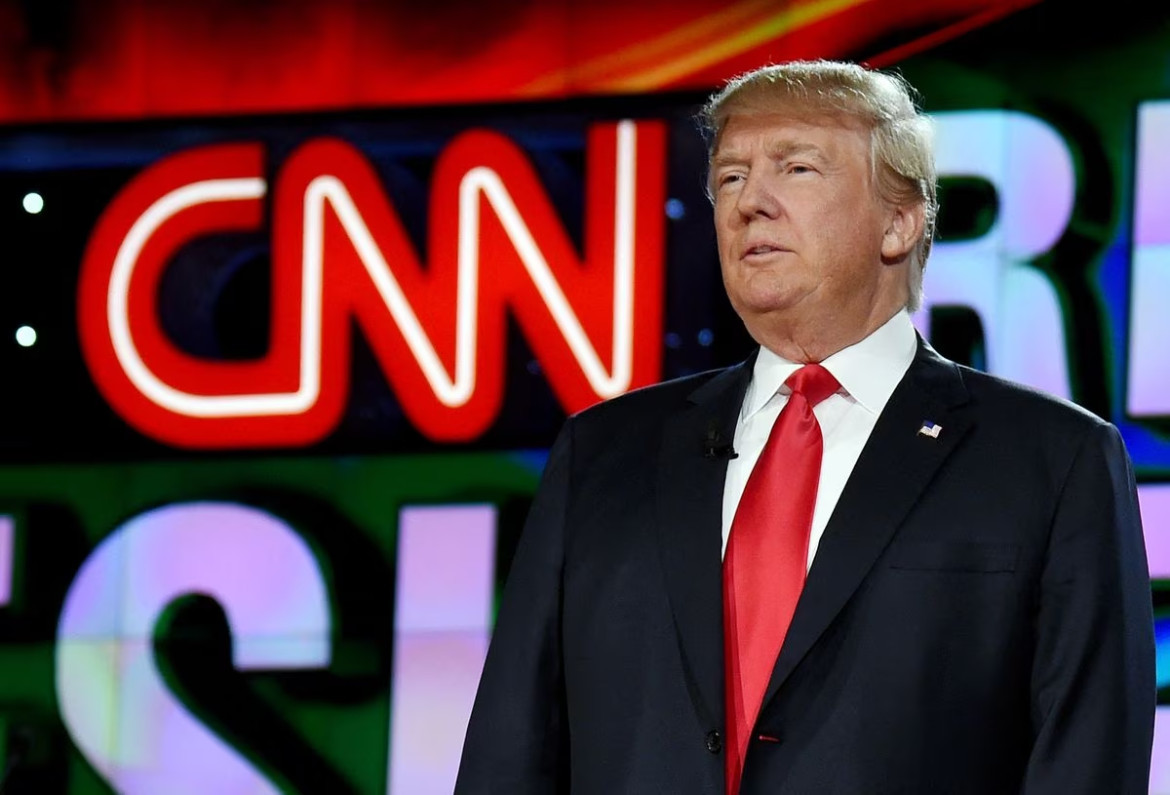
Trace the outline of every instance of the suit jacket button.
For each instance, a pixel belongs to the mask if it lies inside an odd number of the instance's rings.
[[[706,747],[709,752],[713,754],[719,754],[722,749],[722,739],[720,734],[717,730],[712,730],[707,733],[705,740]]]

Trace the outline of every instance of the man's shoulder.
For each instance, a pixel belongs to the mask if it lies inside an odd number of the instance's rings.
[[[969,395],[972,407],[981,415],[992,416],[1009,424],[1052,428],[1060,432],[1084,433],[1109,423],[1087,409],[1066,399],[1030,386],[965,366],[955,364]]]
[[[577,425],[588,426],[605,425],[615,422],[635,422],[643,419],[657,421],[687,406],[696,392],[717,379],[731,375],[739,366],[714,369],[637,388],[594,405],[575,414],[572,418]]]

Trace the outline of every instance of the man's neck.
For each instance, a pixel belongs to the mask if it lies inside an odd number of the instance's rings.
[[[792,362],[805,363],[820,362],[837,352],[861,341],[880,328],[896,314],[904,309],[901,305],[893,308],[877,310],[862,324],[845,330],[830,319],[820,318],[815,323],[802,325],[793,324],[748,330],[758,343],[782,358]]]

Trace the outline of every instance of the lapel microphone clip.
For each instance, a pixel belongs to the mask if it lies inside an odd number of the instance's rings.
[[[731,460],[738,457],[731,443],[722,441],[722,437],[716,420],[712,420],[708,425],[704,441],[703,449],[705,458],[719,460]]]

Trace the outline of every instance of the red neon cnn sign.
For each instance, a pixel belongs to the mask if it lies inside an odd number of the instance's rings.
[[[261,229],[268,194],[261,144],[209,145],[170,156],[142,172],[116,197],[100,219],[86,251],[79,285],[79,324],[83,354],[97,386],[114,409],[140,432],[172,445],[194,448],[234,448],[307,445],[327,436],[339,420],[348,394],[351,318],[355,319],[410,420],[431,440],[473,440],[492,424],[503,398],[505,312],[513,315],[563,407],[570,412],[659,378],[662,304],[665,132],[661,123],[627,121],[593,125],[587,136],[584,256],[576,252],[525,154],[507,138],[484,129],[465,132],[449,143],[436,164],[429,207],[428,266],[424,268],[369,162],[353,147],[336,139],[315,139],[299,147],[283,165],[272,192],[272,264],[270,348],[265,357],[240,363],[199,358],[177,348],[162,330],[156,298],[160,278],[179,247],[203,235]]]

